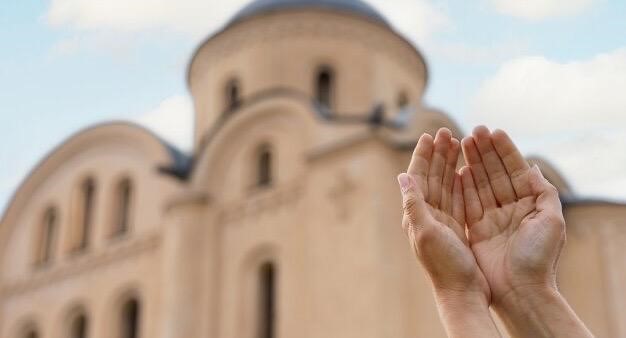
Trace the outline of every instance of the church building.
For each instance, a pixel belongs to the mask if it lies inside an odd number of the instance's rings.
[[[16,191],[0,221],[0,338],[445,338],[427,278],[414,257],[401,229],[401,198],[395,176],[405,170],[419,135],[447,126],[460,139],[463,130],[445,114],[422,103],[429,76],[424,56],[377,11],[360,0],[256,0],[239,11],[222,29],[202,42],[189,61],[187,79],[195,110],[193,152],[185,154],[141,126],[122,122],[104,123],[78,132],[51,151],[29,174]],[[530,158],[560,190],[568,226],[568,242],[562,258],[559,279],[562,292],[598,338],[626,337],[626,206],[602,200],[589,200],[575,195],[565,180],[546,161]]]

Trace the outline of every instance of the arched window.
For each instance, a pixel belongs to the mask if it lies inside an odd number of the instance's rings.
[[[227,84],[225,90],[225,105],[228,110],[231,110],[237,108],[241,102],[241,87],[240,82],[236,79],[231,79]]]
[[[36,245],[35,260],[36,265],[44,265],[52,260],[56,244],[58,221],[57,209],[53,207],[49,207],[45,212],[40,226]]]
[[[274,264],[271,262],[266,262],[260,266],[258,278],[259,286],[258,302],[259,306],[258,329],[258,338],[275,338],[276,332],[275,324],[276,302],[276,271]]]
[[[316,81],[316,97],[319,103],[329,109],[333,107],[334,95],[335,75],[333,70],[328,66],[324,66],[319,69],[317,74]]]
[[[74,218],[72,226],[71,237],[72,251],[81,251],[85,249],[89,246],[89,241],[93,223],[95,197],[96,189],[95,179],[91,178],[87,178],[80,185],[75,203],[76,212],[74,214]]]
[[[139,338],[140,327],[141,309],[139,301],[133,298],[125,302],[121,308],[120,333],[119,338]]]
[[[31,323],[26,329],[22,329],[18,335],[17,336],[21,338],[39,338],[39,334],[37,329],[35,325]]]
[[[69,338],[86,338],[88,331],[88,319],[84,313],[80,313],[73,317],[70,323],[69,330]]]
[[[265,144],[260,146],[257,154],[257,186],[262,187],[270,186],[272,182],[272,176],[273,158],[270,146]]]
[[[113,214],[112,235],[115,236],[120,236],[128,232],[130,225],[132,207],[133,197],[133,184],[129,178],[124,178],[117,184],[114,201],[115,209]]]
[[[406,108],[409,104],[409,98],[407,93],[403,91],[399,93],[396,100],[397,107],[398,109],[402,109]]]

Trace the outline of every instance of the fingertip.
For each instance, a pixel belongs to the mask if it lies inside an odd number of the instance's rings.
[[[472,136],[466,136],[468,137],[464,137],[461,141],[461,146],[466,149],[468,147],[472,144],[473,144],[474,141]]]
[[[397,176],[397,180],[400,186],[401,192],[405,193],[411,189],[412,184],[412,180],[411,176],[405,173],[402,173]]]
[[[443,127],[438,130],[438,133],[441,133],[443,135],[447,135],[452,136],[452,133],[450,129],[445,127]]]
[[[501,144],[513,143],[510,137],[504,130],[500,129],[496,129],[492,132],[491,137],[494,144],[494,145]]]
[[[428,133],[423,133],[420,137],[418,141],[418,144],[422,144],[431,143],[433,142],[433,136]]]
[[[475,136],[485,136],[490,134],[490,130],[485,126],[483,125],[479,125],[474,128],[472,134]]]
[[[447,128],[440,128],[437,133],[435,139],[435,143],[444,142],[448,142],[451,140],[452,136],[452,135],[451,131]]]
[[[500,138],[503,137],[508,137],[507,133],[503,130],[499,128],[493,129],[492,136]]]

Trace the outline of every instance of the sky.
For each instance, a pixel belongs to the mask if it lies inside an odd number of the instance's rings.
[[[557,168],[580,196],[626,201],[626,19],[626,0],[368,0],[426,56],[431,78],[425,96],[426,104],[444,111],[458,121],[467,134],[478,123],[508,131],[527,155],[541,156]],[[40,159],[74,133],[90,125],[113,120],[129,120],[142,124],[188,152],[191,148],[193,112],[184,78],[188,60],[198,43],[223,25],[248,0],[49,0],[45,1],[5,1],[0,4],[0,143],[0,211],[4,209],[15,190]]]

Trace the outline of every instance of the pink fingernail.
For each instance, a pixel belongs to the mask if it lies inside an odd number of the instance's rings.
[[[397,178],[401,189],[403,193],[407,191],[410,187],[411,184],[408,175],[403,173],[404,174],[400,174]]]

